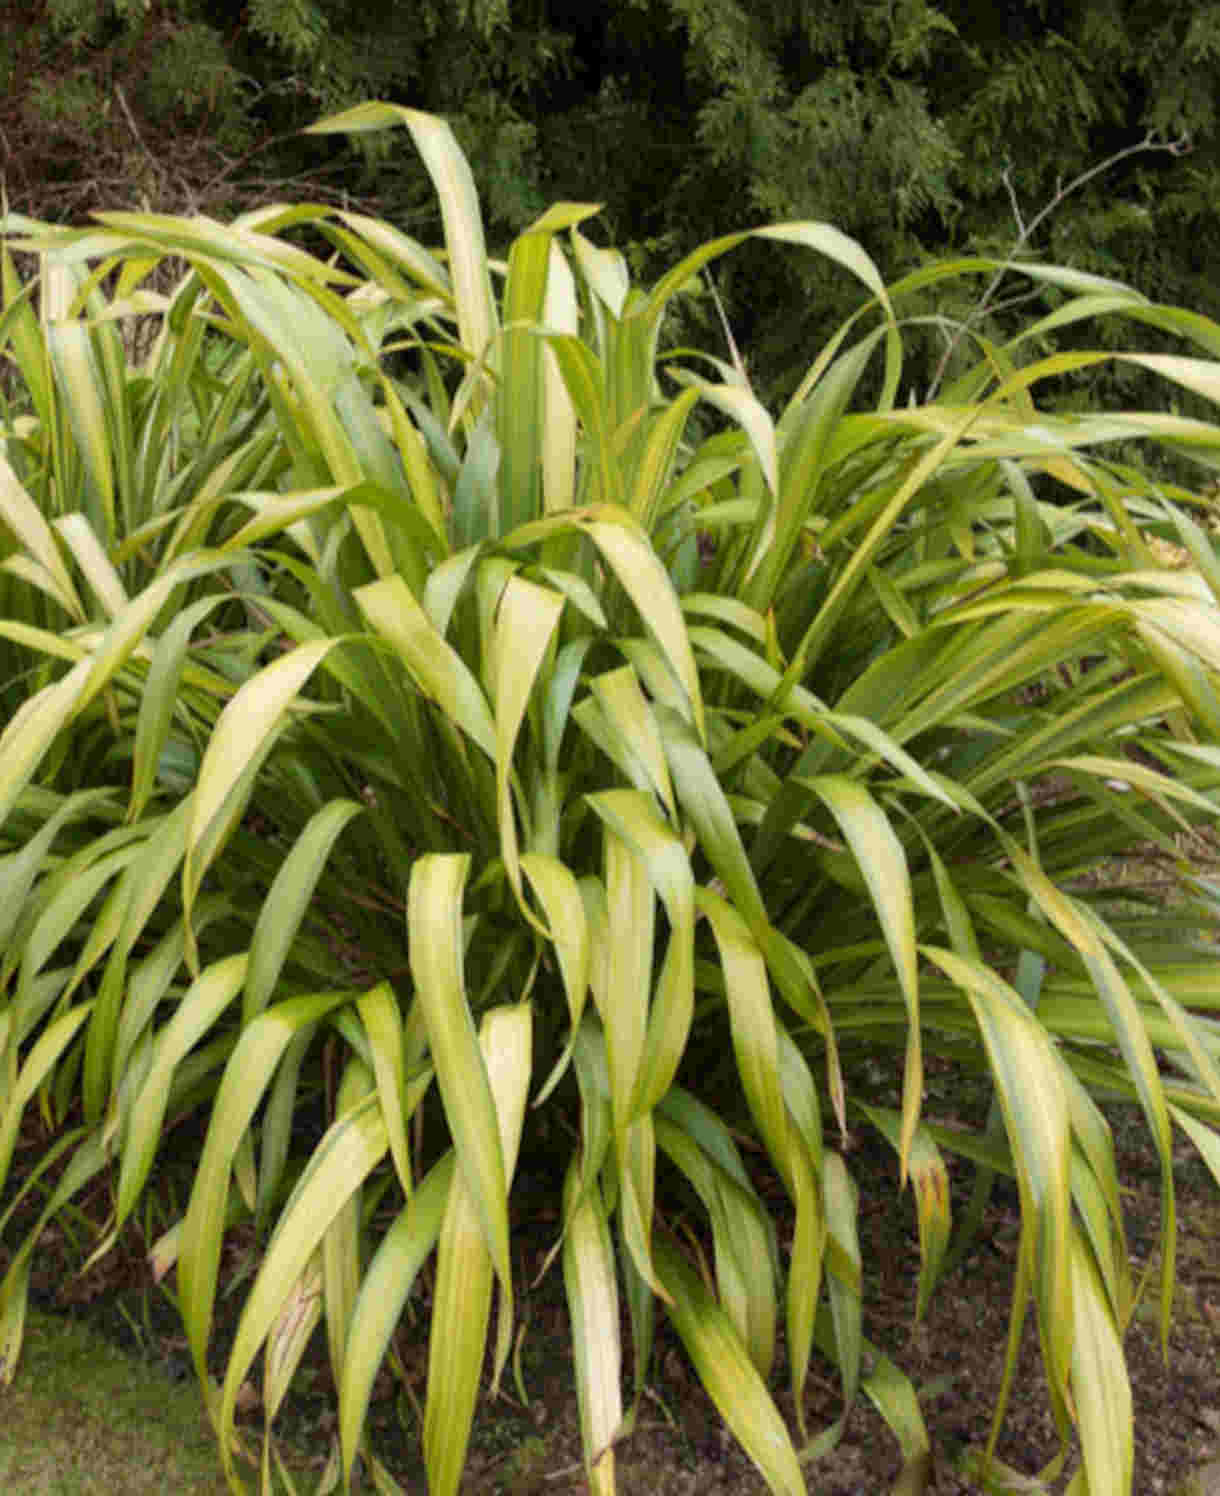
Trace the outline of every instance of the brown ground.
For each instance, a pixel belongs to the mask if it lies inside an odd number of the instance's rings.
[[[891,1356],[919,1388],[934,1451],[934,1492],[977,1491],[957,1473],[954,1461],[964,1447],[984,1444],[999,1384],[1018,1225],[1013,1187],[1000,1182],[976,1246],[961,1270],[943,1282],[923,1326],[912,1327],[918,1246],[910,1199],[897,1201],[893,1157],[862,1133],[849,1159],[861,1195],[861,1244],[865,1269],[865,1334]],[[1162,1361],[1153,1309],[1140,1307],[1125,1339],[1137,1413],[1135,1490],[1138,1496],[1173,1493],[1187,1472],[1220,1455],[1220,1195],[1189,1145],[1183,1142],[1175,1162],[1181,1223],[1179,1283],[1168,1367]],[[511,1396],[480,1408],[464,1490],[472,1496],[565,1496],[584,1488],[559,1268],[532,1289],[527,1287],[554,1236],[547,1203],[531,1216],[527,1179],[518,1190],[522,1317],[528,1323],[522,1358],[527,1405]],[[637,1431],[617,1449],[619,1490],[627,1496],[746,1496],[766,1489],[718,1419],[666,1325],[660,1325],[652,1389],[641,1410]],[[67,1307],[178,1377],[185,1373],[182,1341],[167,1305],[159,1307],[137,1241],[111,1255],[85,1281],[70,1278],[70,1245],[53,1235],[35,1268],[34,1296],[45,1305]],[[863,1397],[850,1414],[843,1440],[830,1456],[806,1467],[808,1489],[822,1496],[869,1496],[890,1491],[901,1466],[897,1442]],[[998,1454],[1011,1466],[1032,1475],[1055,1455],[1058,1444],[1045,1401],[1032,1311]],[[1114,1112],[1115,1134],[1128,1195],[1130,1249],[1136,1277],[1156,1244],[1159,1214],[1153,1157],[1137,1118]],[[415,1413],[386,1375],[370,1417],[375,1446],[408,1491],[424,1491]],[[277,1424],[306,1458],[320,1464],[335,1421],[327,1374],[321,1365],[302,1367],[301,1386]],[[831,1423],[841,1412],[837,1374],[815,1355],[806,1408],[811,1433]],[[422,1316],[414,1331],[404,1328],[397,1339],[408,1372],[421,1390],[426,1354]],[[953,1165],[955,1206],[969,1187],[969,1170]],[[948,1093],[938,1108],[934,1089],[927,1115],[952,1122]],[[244,1294],[240,1289],[217,1307],[232,1314]],[[783,1374],[775,1378],[776,1398],[784,1407]],[[221,1319],[217,1351],[223,1353],[226,1327]],[[251,1416],[262,1425],[255,1396]]]
[[[893,1205],[896,1185],[891,1159],[879,1153],[851,1159],[861,1190],[861,1243],[866,1275],[865,1333],[897,1362],[919,1389],[935,1457],[933,1491],[962,1494],[980,1489],[957,1474],[954,1460],[963,1448],[985,1444],[999,1386],[1018,1226],[1015,1202],[993,1201],[976,1249],[959,1272],[943,1283],[922,1326],[912,1327],[918,1249],[913,1209]],[[1179,1283],[1168,1367],[1162,1359],[1155,1310],[1141,1305],[1125,1340],[1137,1415],[1134,1489],[1137,1496],[1172,1493],[1190,1471],[1220,1455],[1220,1195],[1190,1146],[1183,1144],[1177,1170],[1181,1219]],[[721,1424],[673,1341],[662,1337],[657,1372],[658,1403],[646,1403],[638,1432],[617,1452],[620,1490],[627,1496],[742,1496],[767,1489]],[[574,1401],[562,1365],[528,1385],[538,1429],[524,1469],[521,1450],[485,1449],[477,1436],[469,1492],[568,1493],[583,1489]],[[869,1496],[890,1491],[902,1466],[896,1441],[869,1402],[861,1398],[835,1452],[806,1469],[808,1489],[820,1496]],[[997,1451],[1001,1459],[1030,1476],[1052,1460],[1059,1446],[1046,1401],[1031,1308],[1009,1412]],[[1136,1277],[1156,1243],[1159,1206],[1154,1186],[1138,1185],[1129,1196],[1129,1242]],[[807,1411],[811,1433],[835,1420],[841,1410],[836,1372],[815,1360]],[[1133,1126],[1122,1160],[1129,1178],[1153,1178],[1151,1154]],[[1077,1462],[1073,1456],[1051,1491],[1062,1491]]]

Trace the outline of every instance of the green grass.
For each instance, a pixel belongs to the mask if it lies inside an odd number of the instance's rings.
[[[174,1492],[225,1493],[216,1442],[193,1382],[176,1385],[156,1368],[139,1363],[82,1324],[33,1311],[27,1325],[22,1376],[0,1397],[0,1486],[11,1496],[53,1492],[55,1496],[80,1496]]]
[[[21,1378],[0,1394],[0,1488],[9,1496],[150,1496],[159,1493],[223,1496],[228,1492],[214,1436],[193,1379],[176,1383],[156,1365],[132,1357],[84,1323],[31,1310],[26,1327]]]

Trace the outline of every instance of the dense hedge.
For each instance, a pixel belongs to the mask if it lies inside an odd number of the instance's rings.
[[[1052,261],[1126,279],[1151,299],[1216,315],[1218,187],[1214,74],[1220,42],[1220,9],[1116,0],[1016,0],[984,8],[959,0],[835,5],[813,0],[747,5],[728,0],[618,0],[592,7],[566,0],[469,0],[456,6],[316,0],[254,0],[239,13],[208,0],[46,0],[32,26],[28,6],[0,13],[5,178],[13,207],[62,222],[98,205],[217,212],[279,198],[363,199],[379,214],[429,239],[436,228],[429,188],[413,156],[378,139],[356,149],[304,140],[296,133],[319,113],[375,96],[448,115],[473,165],[493,243],[504,244],[556,197],[605,203],[601,232],[650,274],[730,223],[822,218],[856,236],[891,277],[935,253],[1009,253],[1025,223],[1084,171],[1153,133],[1169,150],[1133,154],[1061,202],[1028,247]],[[813,347],[852,309],[850,285],[803,257],[745,253],[718,274],[730,320],[763,385],[792,386]],[[1152,396],[1138,373],[1110,374],[1109,397],[1131,404]],[[978,290],[968,281],[934,308],[939,319],[966,316]],[[945,344],[939,326],[929,326],[921,358],[931,379]],[[687,312],[700,341],[720,324],[710,300]]]

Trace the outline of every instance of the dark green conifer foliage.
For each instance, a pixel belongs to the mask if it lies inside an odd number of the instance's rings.
[[[1024,252],[1131,282],[1151,298],[1214,312],[1220,280],[1215,80],[1220,51],[1220,4],[1154,6],[1143,0],[1014,0],[981,8],[967,0],[767,0],[579,0],[420,0],[254,0],[242,10],[208,0],[43,0],[34,25],[25,6],[0,16],[0,74],[7,96],[5,183],[13,206],[44,217],[73,217],[121,202],[222,213],[277,198],[350,196],[426,236],[431,203],[416,161],[379,136],[348,147],[294,133],[322,113],[376,96],[448,115],[473,163],[493,235],[504,242],[556,196],[605,203],[605,236],[627,246],[641,272],[741,221],[824,218],[862,240],[890,277],[944,251],[1008,253],[1026,222],[1087,168],[1152,133],[1190,149],[1135,154],[1059,204]],[[855,292],[832,270],[809,270],[806,258],[762,247],[737,257],[718,287],[752,374],[765,391],[787,388],[808,347],[839,321]],[[710,297],[683,305],[701,333],[718,320]],[[955,304],[937,303],[939,317],[969,315],[968,282]],[[929,380],[948,334],[928,329]],[[1023,288],[1015,279],[996,306]]]

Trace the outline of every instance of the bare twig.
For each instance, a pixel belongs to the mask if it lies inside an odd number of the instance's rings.
[[[295,131],[266,137],[238,157],[227,159],[221,169],[204,184],[202,191],[205,196],[210,194],[226,180],[260,153],[276,145],[295,138]]]
[[[1191,147],[1187,135],[1164,143],[1150,131],[1140,142],[1124,148],[1091,167],[1066,184],[1059,177],[1054,195],[1028,223],[1024,221],[1013,183],[1011,163],[1005,167],[1001,178],[1011,201],[1018,234],[1006,260],[999,266],[979,301],[946,348],[938,364],[927,395],[927,402],[935,400],[951,358],[962,338],[993,309],[991,300],[1005,276],[1012,270],[1021,268],[1016,258],[1028,244],[1046,218],[1062,204],[1065,199],[1120,162],[1137,154],[1163,151],[1175,156],[1187,153]]]
[[[734,338],[722,303],[717,291],[713,277],[708,272],[706,280],[723,327],[735,369],[743,384],[748,388],[749,382],[745,367]]]
[[[1024,237],[1027,232],[1012,177],[1013,165],[1010,160],[1006,165],[1002,175],[1002,181],[1009,196],[1019,235]]]
[[[137,144],[150,161],[155,171],[160,172],[161,165],[149,150],[140,131],[126,99],[122,85],[116,82],[115,87],[115,94],[126,121]]]

